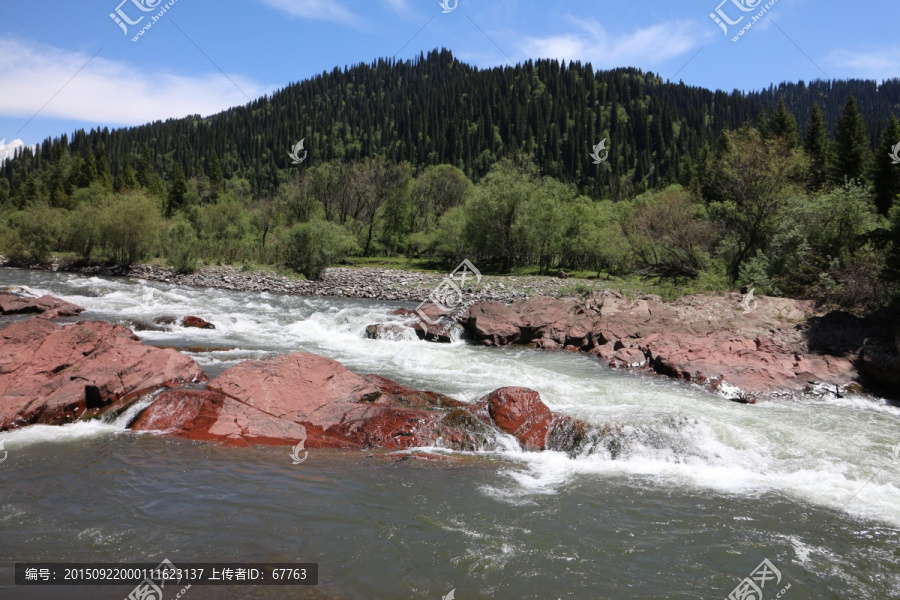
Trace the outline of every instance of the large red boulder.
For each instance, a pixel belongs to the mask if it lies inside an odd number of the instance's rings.
[[[213,391],[173,390],[163,392],[150,407],[144,411],[131,428],[137,431],[163,431],[175,436],[194,440],[219,441],[228,445],[245,446],[252,444],[275,445],[294,445],[308,437],[303,426],[284,419],[280,419]]]
[[[363,377],[352,372],[336,361],[308,353],[297,353],[263,361],[247,361],[227,370],[209,384],[209,389],[278,418],[303,425],[307,433],[307,447],[379,448],[396,449],[431,445],[442,438],[445,427],[442,422],[446,412],[438,409],[449,407],[453,400],[434,393],[416,391],[375,376]]]
[[[164,350],[144,345],[131,331],[123,327],[102,322],[83,322],[62,326],[44,320],[28,319],[8,326],[0,331],[0,431],[36,423],[49,424],[62,424],[81,417],[88,411],[101,412],[114,404],[124,402],[150,391],[191,382],[201,382],[207,379],[198,364],[192,359],[173,350]]]
[[[292,445],[302,438],[306,448],[377,448],[394,450],[436,445],[457,450],[487,449],[496,446],[497,430],[514,434],[527,449],[538,450],[552,446],[554,432],[559,433],[567,420],[550,412],[535,392],[520,388],[497,392],[496,398],[470,405],[438,393],[413,389],[376,375],[359,376],[334,360],[306,353],[298,353],[261,361],[248,361],[234,366],[209,383],[207,392],[172,391],[163,394],[136,420],[135,429],[162,431],[169,435],[199,440],[215,440],[238,445],[248,444]],[[556,435],[557,446],[566,444],[562,436]]]
[[[0,292],[0,315],[12,315],[35,314],[47,319],[76,316],[86,309],[57,298],[47,295],[36,298],[5,292]]]

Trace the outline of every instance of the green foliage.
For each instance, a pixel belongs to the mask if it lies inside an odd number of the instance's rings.
[[[6,251],[13,264],[24,265],[42,264],[48,261],[52,250],[60,245],[60,241],[65,229],[66,212],[62,210],[44,206],[40,206],[26,211],[18,211],[9,216],[9,225],[16,232],[8,238]]]
[[[69,213],[67,233],[64,249],[75,252],[78,258],[83,261],[89,261],[95,251],[101,244],[103,233],[103,223],[107,216],[106,208],[112,200],[94,203],[87,201],[78,203],[75,209]]]
[[[836,184],[842,184],[846,181],[867,181],[872,157],[866,123],[858,108],[855,96],[848,97],[837,123],[835,136],[836,150],[833,179]]]
[[[198,267],[198,258],[197,254],[198,240],[195,232],[190,223],[184,220],[178,220],[169,226],[165,239],[164,248],[164,253],[167,260],[177,273],[186,274],[195,272]]]
[[[327,266],[332,263],[342,259],[356,247],[353,237],[341,226],[327,221],[311,221],[313,222],[296,224],[289,230],[285,244],[285,265],[311,279],[319,279]]]
[[[671,278],[677,283],[679,278],[694,279],[707,267],[708,255],[713,243],[714,233],[711,224],[702,218],[701,209],[693,204],[689,194],[679,186],[674,186],[657,193],[650,193],[636,199],[633,212],[623,228],[639,269],[645,274]]]
[[[810,170],[810,178],[808,188],[812,190],[820,189],[826,182],[832,165],[834,154],[833,145],[829,137],[824,118],[818,103],[814,103],[812,108],[804,141],[804,147],[811,161]]]
[[[184,209],[188,203],[188,187],[184,172],[180,164],[176,164],[173,171],[172,182],[168,194],[166,209],[166,216],[170,218],[178,211]]]
[[[104,213],[101,229],[101,239],[105,251],[112,260],[121,265],[131,265],[149,257],[153,248],[158,242],[164,223],[159,211],[158,202],[144,191],[133,191],[118,195]]]
[[[873,175],[873,183],[875,190],[875,200],[879,213],[883,215],[888,215],[893,205],[897,203],[897,199],[900,194],[900,166],[894,163],[892,156],[894,147],[900,143],[900,122],[895,115],[891,115],[886,127],[882,134],[875,157]]]
[[[116,187],[117,191],[127,191],[136,189],[139,185],[129,157],[125,157],[124,166],[121,175],[117,181],[117,185]]]
[[[500,271],[506,272],[513,264],[520,238],[517,222],[525,205],[539,189],[536,170],[531,163],[520,159],[502,159],[492,169],[480,184],[476,187],[475,194],[465,206],[466,220],[464,234],[469,246],[476,252],[476,256],[489,260],[498,258]]]
[[[857,184],[850,184],[831,192],[809,195],[796,195],[788,199],[779,215],[778,226],[768,246],[742,265],[739,282],[756,288],[763,293],[827,299],[843,304],[868,303],[884,295],[882,291],[868,299],[858,297],[858,293],[864,280],[877,277],[883,268],[874,264],[871,255],[871,236],[880,225],[870,190]]]
[[[773,117],[771,128],[771,134],[784,140],[790,148],[796,147],[799,143],[799,132],[796,119],[792,113],[787,108],[784,97],[780,97],[779,101]]]
[[[805,187],[809,165],[808,158],[800,150],[790,150],[782,139],[765,140],[755,129],[745,128],[739,133],[726,133],[729,142],[727,148],[719,154],[712,172],[714,180],[709,184],[723,200],[710,203],[710,213],[726,233],[722,248],[733,282],[738,279],[742,265],[758,251],[765,249],[775,231],[779,211],[785,199],[794,193],[797,187]]]

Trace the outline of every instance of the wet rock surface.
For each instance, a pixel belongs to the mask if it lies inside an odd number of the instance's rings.
[[[145,345],[127,328],[102,322],[85,321],[63,326],[35,318],[11,324],[0,331],[0,431],[37,423],[56,425],[67,423],[82,417],[100,413],[120,403],[127,402],[152,391],[207,379],[198,364],[192,359],[173,350],[160,349]]]
[[[0,315],[37,315],[47,320],[63,317],[72,317],[84,312],[84,308],[54,297],[47,295],[39,297],[32,297],[20,292],[0,291]]]
[[[536,392],[522,388],[500,390],[471,405],[438,393],[413,389],[376,375],[358,376],[334,360],[307,353],[297,353],[262,361],[246,361],[227,370],[208,384],[207,391],[166,391],[148,407],[133,426],[139,430],[156,430],[168,435],[190,439],[219,441],[231,445],[265,444],[270,445],[293,445],[302,439],[306,449],[325,448],[402,450],[417,447],[437,446],[454,450],[486,450],[498,447],[498,434],[512,434],[528,451],[562,447],[571,440],[558,432],[576,421],[552,413]]]
[[[823,386],[838,390],[859,381],[860,373],[854,363],[855,355],[852,345],[823,344],[822,335],[809,332],[815,309],[813,303],[780,298],[758,297],[753,311],[745,310],[737,293],[720,296],[688,296],[673,302],[664,302],[657,296],[648,295],[631,300],[612,290],[603,290],[583,300],[540,297],[510,304],[480,303],[471,306],[461,319],[469,337],[479,343],[492,346],[527,344],[538,348],[579,350],[593,353],[613,367],[646,368],[671,377],[699,384],[739,401],[752,402],[765,395],[814,392]]]

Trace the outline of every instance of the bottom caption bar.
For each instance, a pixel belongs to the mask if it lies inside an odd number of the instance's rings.
[[[287,564],[273,563],[184,563],[176,565],[166,560],[159,564],[155,563],[16,563],[15,568],[15,584],[26,586],[69,585],[149,585],[158,589],[165,586],[194,585],[284,585],[288,586],[307,585],[318,585],[318,563]]]

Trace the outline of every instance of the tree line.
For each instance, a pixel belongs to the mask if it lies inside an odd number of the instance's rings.
[[[400,140],[379,129],[378,144],[366,146],[357,136],[344,137],[347,145],[328,142],[336,155],[289,166],[287,129],[282,156],[265,163],[265,186],[250,164],[266,155],[264,135],[253,134],[256,144],[217,146],[237,120],[280,113],[272,98],[201,121],[181,120],[115,132],[82,132],[45,143],[37,152],[21,151],[0,170],[0,251],[17,264],[34,264],[62,252],[72,261],[129,263],[161,258],[183,273],[216,262],[282,265],[316,278],[326,266],[349,255],[418,257],[450,265],[466,257],[497,273],[529,268],[545,274],[564,269],[604,276],[642,277],[694,289],[728,289],[746,284],[764,293],[816,298],[855,307],[888,302],[897,289],[900,169],[890,157],[900,140],[900,125],[893,113],[874,128],[853,94],[846,97],[831,126],[825,110],[813,101],[801,127],[784,94],[769,110],[738,94],[709,100],[630,69],[594,74],[591,67],[547,61],[488,71],[466,68],[444,51],[411,63],[387,63],[334,72],[287,89],[314,99],[344,90],[348,96],[331,109],[336,120],[342,102],[354,103],[356,88],[378,89],[379,73],[405,92],[407,99],[437,97],[433,90],[449,86],[463,97],[495,98],[496,122],[490,109],[478,118],[490,121],[496,143],[477,137],[481,122],[471,124],[483,162],[464,152],[454,161],[437,162],[461,140],[437,150],[427,125],[408,148],[433,157],[421,163],[386,150]],[[571,99],[593,96],[597,119],[609,119],[610,155],[601,165],[592,164],[586,132],[578,156],[567,157],[563,140],[580,128],[570,122],[578,110]],[[370,108],[388,125],[396,114],[377,101]],[[568,125],[559,145],[548,144],[561,117]],[[544,129],[509,145],[509,136],[533,126]],[[198,140],[179,128],[208,133],[223,126],[219,133]],[[449,143],[452,123],[446,122],[441,144]],[[153,136],[135,150],[129,148],[145,136]],[[730,126],[709,127],[711,117]],[[484,74],[491,85],[474,86]],[[322,131],[339,131],[339,120]],[[639,165],[642,152],[649,158],[645,168]]]

